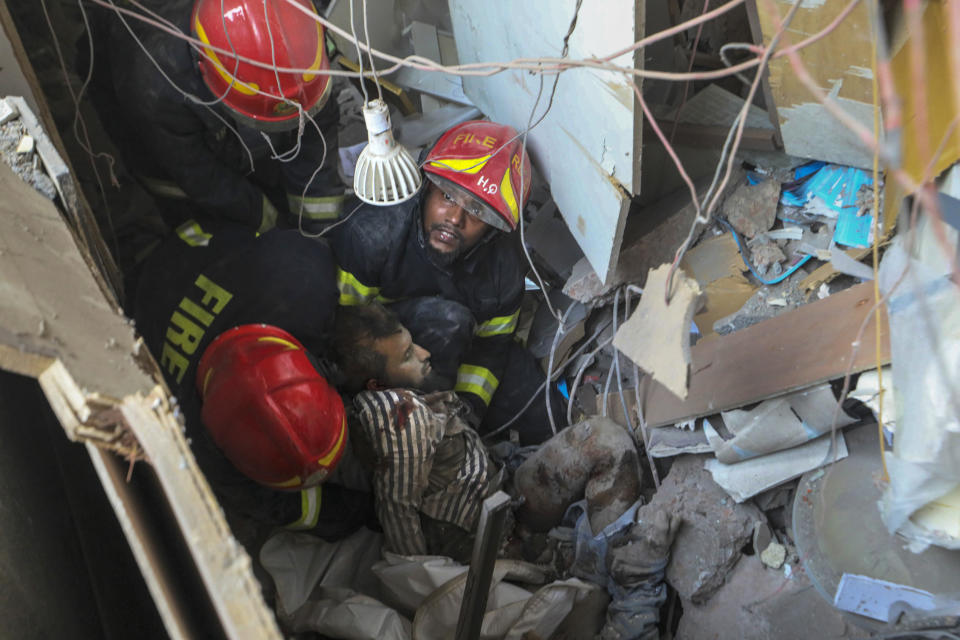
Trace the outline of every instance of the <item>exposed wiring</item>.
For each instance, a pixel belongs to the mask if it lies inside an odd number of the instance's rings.
[[[93,63],[92,40],[90,40],[91,54],[90,67],[86,80],[83,84],[79,95],[74,89],[71,82],[65,59],[50,16],[48,10],[46,0],[41,0],[41,6],[50,34],[67,89],[75,108],[73,127],[74,135],[78,144],[91,158],[91,166],[105,208],[107,225],[114,250],[114,255],[119,255],[119,247],[112,214],[107,199],[105,186],[95,159],[101,155],[93,151],[86,123],[80,112],[80,103],[83,93],[86,89],[92,76]],[[108,154],[102,154],[108,158],[108,167],[112,184],[119,185],[113,169],[113,158]],[[113,291],[114,295],[118,300],[122,299],[122,291]],[[84,17],[86,22],[86,13]]]
[[[614,359],[618,390],[624,414],[631,436],[636,440],[636,433],[627,403],[624,395],[620,365],[620,351],[614,346]],[[619,300],[622,289],[618,289],[615,295],[613,315],[613,335],[616,336],[618,329]],[[626,320],[629,316],[629,307],[626,308],[625,315]]]
[[[654,482],[656,490],[659,490],[661,484],[658,470],[650,449],[650,438],[644,414],[641,395],[640,394],[640,385],[641,375],[639,367],[633,362],[634,377],[635,381],[634,391],[635,397],[635,406],[637,414],[638,424],[645,452]],[[628,284],[625,288],[625,292],[627,308],[630,309],[631,303],[630,295],[632,291],[642,296],[643,290],[637,286]]]
[[[768,280],[761,276],[748,259],[740,239],[734,228],[725,220],[721,218],[716,218],[732,234],[738,248],[741,258],[752,274],[755,277],[764,285],[772,285],[781,282],[793,274],[811,258],[811,255],[806,255],[783,273],[772,280]]]
[[[678,248],[667,276],[665,290],[665,302],[669,304],[674,274],[691,242],[698,224],[705,224],[709,219],[731,175],[734,161],[743,134],[748,112],[763,76],[763,71],[782,37],[792,21],[803,0],[795,0],[784,21],[778,25],[777,29],[759,61],[759,66],[749,91],[731,129],[736,131],[729,149],[725,146],[728,156],[724,177],[717,186],[715,194],[708,192],[704,199],[706,206],[702,217],[699,212],[694,219],[684,243]],[[718,169],[723,163],[722,157],[718,164]]]
[[[685,103],[686,105],[690,84],[688,79],[684,84],[682,97],[674,114],[673,122],[669,138],[670,143],[673,143],[675,135]],[[703,23],[697,24],[697,30],[690,51],[690,58],[687,70],[688,74],[692,72],[696,57],[697,48],[698,49],[703,27]],[[709,7],[710,0],[704,0],[703,8],[700,15],[704,15]]]
[[[546,380],[532,393],[530,398],[520,410],[510,419],[495,429],[487,433],[482,436],[485,440],[498,435],[511,426],[526,412],[544,389],[548,383],[554,380]],[[586,348],[602,331],[606,325],[598,330],[590,339],[585,341],[569,356],[557,367],[553,375],[554,378],[558,377],[561,372],[575,359],[583,352]],[[605,341],[601,348],[612,341],[612,337]]]
[[[371,70],[372,76],[377,89],[379,101],[383,101],[382,89],[378,78],[376,69],[370,45],[371,40],[369,35],[368,24],[367,0],[362,0],[363,25],[366,42],[368,46],[367,49]]]
[[[874,312],[875,332],[875,356],[878,388],[876,417],[877,421],[879,450],[884,482],[889,482],[889,474],[886,462],[883,411],[883,405],[885,392],[883,382],[881,307],[877,305]],[[880,234],[879,220],[881,213],[879,209],[879,149],[873,151],[872,172],[872,231],[873,235],[872,252],[873,286],[875,300],[880,300],[879,279],[879,254]],[[874,37],[872,49],[872,61],[873,71],[872,75],[873,129],[874,136],[879,139],[880,119],[878,73],[878,41]],[[881,26],[877,8],[872,2],[869,6],[871,21],[875,28]]]
[[[571,303],[558,321],[557,329],[552,343],[548,360],[548,366],[546,374],[546,380],[551,381],[556,350],[562,336],[566,334],[566,322],[573,309],[576,305]],[[548,383],[546,387],[547,391],[544,395],[547,414],[552,433],[556,436],[557,430],[556,423],[553,413],[551,400],[552,396],[549,392],[550,384]]]
[[[364,80],[363,65],[363,56],[361,50],[360,42],[356,34],[355,18],[354,13],[354,0],[348,0],[350,11],[350,24],[352,36],[352,40],[356,47],[359,69],[359,75],[361,88],[364,98],[364,106],[368,105],[370,101]]]

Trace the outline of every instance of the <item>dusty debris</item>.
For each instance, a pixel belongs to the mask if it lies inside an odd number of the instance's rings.
[[[737,502],[742,502],[757,494],[799,477],[806,472],[847,457],[848,451],[842,433],[836,433],[836,447],[832,447],[832,438],[822,437],[802,445],[785,450],[731,464],[725,464],[715,459],[709,459],[705,464],[705,468],[719,485]],[[704,428],[709,439],[719,437],[706,421]]]
[[[700,301],[700,289],[697,283],[680,271],[674,273],[669,306],[665,302],[665,294],[670,265],[664,264],[649,273],[644,294],[636,310],[624,325],[620,327],[613,341],[614,346],[679,398],[685,398],[687,394],[688,374],[690,359],[690,326]]]
[[[751,247],[751,262],[760,274],[764,277],[769,272],[774,276],[778,276],[783,271],[781,263],[787,259],[781,247],[775,241],[768,241]]]
[[[753,237],[772,228],[775,220],[780,194],[780,183],[774,180],[766,180],[754,186],[747,184],[740,185],[726,200],[722,209],[723,214],[738,233],[749,238]]]
[[[770,285],[764,286],[757,290],[739,309],[727,316],[716,320],[713,324],[713,331],[720,335],[725,335],[780,315],[785,312],[801,306],[805,301],[805,296],[799,283],[807,276],[805,270],[801,268],[784,281],[776,285]]]
[[[24,135],[21,139],[16,149],[16,153],[21,154],[31,154],[34,150],[35,146],[34,139],[29,135]]]
[[[638,518],[651,518],[659,509],[665,509],[681,516],[684,521],[672,549],[671,560],[667,567],[666,581],[676,589],[682,598],[703,603],[722,585],[727,574],[741,556],[741,549],[751,540],[755,524],[765,520],[764,515],[751,504],[735,504],[702,467],[705,456],[678,456],[652,501],[639,509]]]
[[[682,600],[683,612],[675,638],[679,640],[713,640],[731,638],[746,640],[808,640],[814,637],[821,640],[866,636],[865,632],[847,623],[842,613],[833,608],[814,588],[804,572],[792,570],[787,577],[784,571],[773,571],[766,568],[757,556],[744,556],[736,565],[724,584],[707,603],[696,603],[687,599]]]
[[[786,559],[786,549],[783,545],[776,542],[772,542],[760,553],[760,558],[764,565],[773,569],[780,569],[783,565]]]
[[[33,150],[34,145],[32,136],[28,135],[20,117],[11,117],[7,122],[0,124],[0,153],[5,161],[18,176],[52,201],[57,195],[56,187],[42,166],[35,166]],[[20,150],[23,143],[28,137],[31,141],[30,153]],[[1,100],[0,105],[8,105],[7,100]],[[13,113],[19,116],[19,111],[14,109]]]
[[[829,432],[832,426],[840,429],[857,421],[842,411],[836,412],[837,402],[829,384],[822,384],[809,389],[762,402],[751,410],[734,410],[722,412],[722,424],[732,437],[724,439],[714,437],[708,434],[708,441],[713,445],[718,461],[728,464],[797,446]],[[719,429],[721,421],[710,423]]]

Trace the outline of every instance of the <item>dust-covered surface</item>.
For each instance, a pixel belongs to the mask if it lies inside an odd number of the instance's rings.
[[[47,198],[51,200],[56,199],[57,191],[54,183],[46,173],[35,147],[25,152],[17,151],[28,133],[20,118],[16,117],[0,126],[0,151],[6,164],[11,168],[13,172]]]
[[[765,567],[757,556],[744,556],[736,565],[727,577],[724,585],[705,603],[697,605],[687,600],[683,601],[683,612],[675,638],[679,640],[712,640],[734,638],[745,640],[809,640],[815,637],[819,640],[869,637],[869,633],[848,623],[842,613],[832,607],[813,587],[809,579],[796,564],[786,571],[782,568],[777,570]]]
[[[660,509],[682,516],[683,522],[672,549],[670,561],[667,567],[666,580],[683,598],[698,602],[706,601],[724,582],[726,576],[741,557],[741,551],[750,540],[756,523],[765,521],[765,516],[752,503],[738,504],[719,486],[703,468],[703,463],[707,456],[688,455],[677,458],[652,501],[639,510],[638,519],[650,518]]]
[[[20,179],[4,164],[0,169],[0,318],[0,343],[17,351],[37,354],[61,361],[80,389],[118,399],[139,391],[148,392],[156,383],[139,369],[132,356],[134,349],[133,329],[128,320],[104,298],[56,206]]]

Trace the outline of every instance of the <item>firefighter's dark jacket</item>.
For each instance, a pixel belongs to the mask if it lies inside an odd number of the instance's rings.
[[[303,202],[306,219],[336,219],[342,205],[343,188],[336,173],[338,108],[331,90],[326,106],[314,117],[324,137],[307,121],[294,159],[282,162],[274,159],[270,146],[259,129],[236,122],[205,85],[198,70],[196,55],[186,41],[128,17],[125,26],[117,16],[110,16],[109,45],[112,85],[127,134],[120,143],[130,163],[149,191],[156,195],[187,199],[200,206],[205,214],[241,223],[255,230],[261,227],[266,196],[277,211],[298,210]],[[176,0],[160,10],[162,14],[188,35],[192,3]],[[297,129],[268,135],[276,153],[283,154],[297,146]],[[305,184],[310,183],[305,198],[301,198]],[[184,93],[194,96],[205,105],[186,97]]]
[[[455,388],[479,418],[483,416],[502,378],[522,299],[525,268],[516,234],[507,234],[497,231],[446,267],[439,266],[428,249],[422,227],[422,210],[425,192],[405,203],[388,207],[364,205],[331,233],[331,242],[338,264],[337,280],[341,305],[363,304],[375,300],[387,303],[417,297],[438,296],[461,303],[472,312],[476,324],[473,340],[459,366]]]
[[[324,354],[336,307],[335,264],[327,244],[303,237],[296,230],[274,231],[258,236],[239,228],[211,232],[210,227],[187,223],[149,258],[137,289],[134,315],[137,328],[160,365],[166,380],[179,401],[194,455],[223,506],[265,525],[310,529],[326,537],[336,537],[353,530],[372,513],[372,503],[365,502],[366,496],[330,484],[300,492],[279,491],[262,486],[244,476],[221,453],[203,427],[200,418],[201,401],[195,382],[196,367],[206,347],[220,333],[241,324],[267,323],[287,330],[313,354]]]

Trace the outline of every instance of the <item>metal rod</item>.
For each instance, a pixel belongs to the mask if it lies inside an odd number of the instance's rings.
[[[468,574],[454,640],[478,640],[481,632],[481,625],[487,602],[495,563],[511,498],[501,490],[484,501],[478,525]]]

